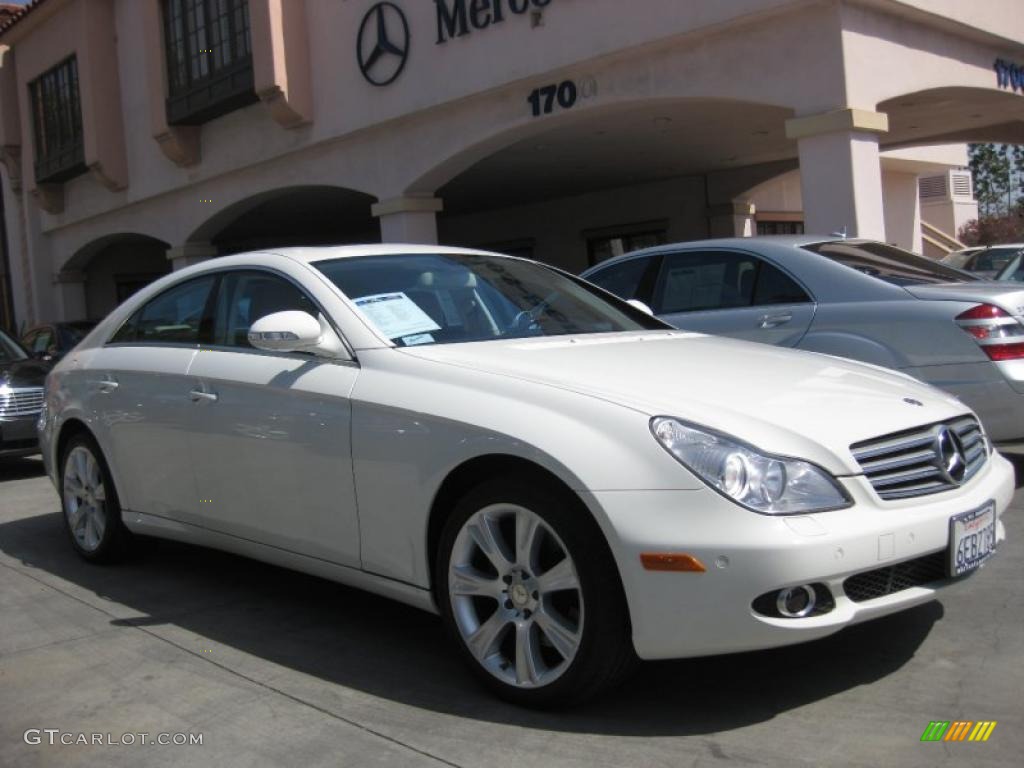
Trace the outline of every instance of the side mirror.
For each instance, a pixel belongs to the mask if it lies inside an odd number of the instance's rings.
[[[627,300],[628,304],[650,316],[654,316],[653,310],[647,305],[643,302],[637,299],[631,299]]]
[[[318,319],[305,312],[292,310],[274,313],[260,318],[251,325],[247,335],[250,344],[257,349],[276,352],[307,352],[335,359],[352,359],[335,332],[323,318]]]

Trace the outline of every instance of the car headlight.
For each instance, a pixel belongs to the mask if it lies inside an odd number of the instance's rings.
[[[788,514],[825,511],[850,506],[853,502],[831,475],[824,470],[806,461],[766,454],[735,439],[667,417],[654,417],[649,424],[655,437],[670,454],[715,490],[753,511],[765,514]]]

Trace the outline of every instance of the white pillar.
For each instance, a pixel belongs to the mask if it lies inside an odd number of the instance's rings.
[[[754,205],[748,202],[734,202],[709,206],[707,210],[710,238],[750,237],[756,234],[755,215],[756,209]]]
[[[438,238],[436,214],[443,210],[443,201],[433,197],[398,197],[376,203],[371,208],[372,215],[380,220],[382,243],[438,244]]]
[[[917,173],[887,171],[882,174],[885,229],[888,242],[919,254],[923,252],[921,225],[920,204]]]
[[[86,275],[79,271],[62,271],[53,275],[52,282],[55,288],[57,304],[58,319],[64,321],[83,320],[87,319],[85,288]]]
[[[885,240],[885,226],[878,135],[888,130],[888,120],[886,114],[854,109],[843,109],[838,111],[792,119],[786,122],[787,137],[797,140],[798,146],[806,231],[817,235],[845,231],[848,236]]]
[[[172,269],[176,271],[219,255],[216,248],[210,242],[190,242],[177,247],[168,248],[165,255],[172,263]]]

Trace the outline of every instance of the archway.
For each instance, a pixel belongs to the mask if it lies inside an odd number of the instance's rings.
[[[731,201],[725,190],[746,187],[795,164],[796,144],[785,137],[785,121],[794,114],[786,107],[723,99],[644,99],[550,118],[493,135],[438,163],[406,190],[417,195],[431,192],[444,201],[444,211],[437,220],[441,242],[502,250],[533,257],[576,272],[619,251],[659,243],[707,237],[716,231],[712,219],[722,217],[732,226],[732,213],[719,212],[716,207]]]
[[[220,255],[277,247],[327,245],[380,241],[379,226],[370,211],[374,198],[367,194],[346,188],[316,185],[291,187],[262,192],[239,201],[211,216],[189,235],[186,242],[208,244]]]
[[[77,302],[67,302],[66,313],[70,315],[79,314],[90,320],[99,320],[136,291],[170,271],[171,266],[166,257],[168,243],[153,237],[137,233],[118,233],[99,238],[80,248],[62,267],[57,278],[64,285],[75,286],[80,285],[80,290],[74,289],[84,304],[75,314],[73,307]]]

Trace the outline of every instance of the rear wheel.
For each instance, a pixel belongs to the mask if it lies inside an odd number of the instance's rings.
[[[489,481],[469,493],[457,506],[442,532],[437,568],[438,599],[445,622],[477,677],[502,697],[524,705],[551,706],[584,699],[620,680],[634,659],[627,611],[615,564],[599,529],[582,506],[556,485],[522,480]]]
[[[121,511],[115,487],[98,446],[92,437],[83,433],[72,437],[65,446],[61,460],[61,495],[65,526],[72,544],[80,556],[92,562],[108,562],[121,558],[127,551],[131,535],[122,522]]]

